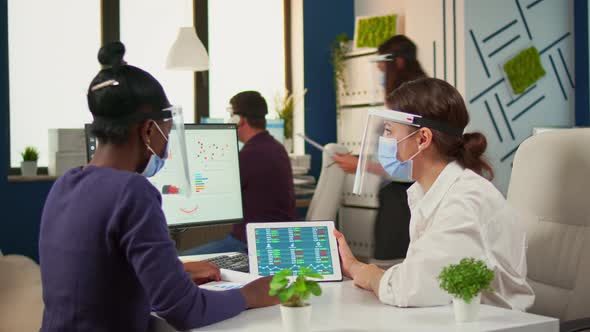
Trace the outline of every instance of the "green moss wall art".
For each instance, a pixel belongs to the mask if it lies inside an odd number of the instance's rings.
[[[528,88],[538,81],[541,77],[545,76],[546,72],[541,63],[540,55],[538,51],[535,47],[525,49],[504,64],[503,69],[515,95],[522,94]]]
[[[396,34],[397,23],[398,15],[386,15],[388,16],[368,17],[361,17],[357,18],[356,33],[356,47],[359,48],[365,47],[376,48],[382,43]]]

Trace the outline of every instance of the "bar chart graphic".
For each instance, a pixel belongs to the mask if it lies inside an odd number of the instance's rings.
[[[194,177],[194,182],[195,192],[198,193],[203,192],[205,189],[206,191],[206,183],[208,182],[208,178],[206,177],[201,173],[197,172]]]

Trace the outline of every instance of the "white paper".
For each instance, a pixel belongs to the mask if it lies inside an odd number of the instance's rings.
[[[324,152],[328,153],[329,156],[333,156],[333,153],[330,152],[325,150],[324,146],[323,146],[315,141],[304,135],[300,133],[297,134],[297,135],[302,138],[311,145],[321,151]]]
[[[220,269],[221,275],[221,279],[224,281],[246,284],[260,278],[260,276],[252,274],[246,273],[230,270],[224,269]]]
[[[200,288],[205,289],[216,291],[224,291],[234,289],[238,289],[244,286],[244,284],[240,283],[224,281],[213,281],[215,282],[210,282],[199,286]]]
[[[233,289],[237,289],[242,287],[248,283],[260,278],[260,276],[246,273],[223,269],[220,269],[221,275],[221,281],[209,282],[200,286],[200,288],[217,291],[223,291]]]

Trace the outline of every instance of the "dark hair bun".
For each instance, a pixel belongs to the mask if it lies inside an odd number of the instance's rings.
[[[123,65],[125,63],[123,59],[125,54],[125,47],[123,43],[118,41],[116,42],[112,42],[105,45],[101,47],[98,53],[98,59],[101,65],[105,66],[109,66],[116,67]]]
[[[467,133],[462,136],[462,147],[457,158],[461,165],[472,170],[481,175],[486,177],[491,180],[494,176],[493,169],[487,161],[483,159],[483,154],[485,153],[487,146],[487,141],[485,136],[477,131],[473,133]]]
[[[467,133],[463,135],[463,141],[464,149],[472,156],[476,158],[480,158],[486,150],[487,146],[487,141],[484,135],[478,132],[473,133]]]

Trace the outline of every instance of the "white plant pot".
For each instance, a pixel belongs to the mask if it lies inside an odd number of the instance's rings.
[[[293,139],[291,138],[285,138],[283,144],[288,153],[293,153]]]
[[[311,331],[311,320],[312,306],[308,304],[304,307],[289,307],[282,305],[280,306],[283,326],[283,330],[287,332],[307,332]]]
[[[21,175],[26,177],[30,177],[38,175],[37,174],[37,161],[25,161],[21,162]]]
[[[479,294],[474,298],[472,299],[470,303],[466,303],[465,301],[461,299],[453,298],[453,305],[455,317],[456,322],[460,323],[467,322],[471,322],[477,320],[478,315],[480,308],[481,298],[481,294]]]

